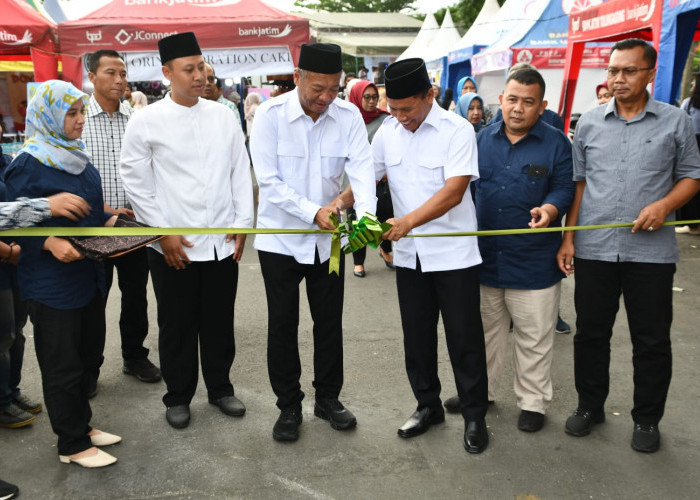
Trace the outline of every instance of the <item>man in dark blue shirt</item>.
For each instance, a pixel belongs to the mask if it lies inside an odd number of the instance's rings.
[[[557,318],[560,293],[560,282],[564,275],[557,267],[556,256],[561,240],[561,233],[480,237],[478,242],[484,263],[480,272],[481,296],[481,312],[485,335],[489,384],[489,400],[494,401],[496,387],[503,370],[509,326],[512,319],[514,339],[514,389],[521,412],[517,428],[534,433],[542,428],[546,409],[552,398],[551,368],[553,339]],[[563,133],[539,119],[548,104],[544,100],[545,84],[541,75],[535,69],[523,69],[510,74],[500,99],[504,120],[488,126],[477,135],[480,177],[475,183],[475,201],[479,230],[558,226],[572,202],[575,190],[572,175],[571,143]]]

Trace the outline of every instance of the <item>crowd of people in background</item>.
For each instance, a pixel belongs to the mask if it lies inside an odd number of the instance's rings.
[[[544,79],[532,65],[518,63],[509,71],[496,113],[491,114],[472,76],[464,76],[452,90],[431,83],[422,59],[409,59],[390,64],[381,75],[375,65],[343,77],[340,48],[331,44],[304,44],[293,81],[270,100],[253,91],[237,101],[225,98],[221,79],[204,59],[193,33],[180,33],[158,41],[164,74],[172,86],[156,103],[127,83],[126,67],[118,52],[98,51],[88,63],[92,97],[63,81],[41,83],[27,109],[27,141],[16,158],[0,157],[0,228],[34,224],[71,227],[112,226],[122,215],[156,227],[253,227],[252,165],[260,191],[257,228],[333,229],[328,216],[344,209],[351,219],[370,213],[390,223],[378,255],[396,276],[408,378],[418,406],[397,434],[410,439],[445,421],[444,409],[464,416],[464,449],[480,454],[489,443],[485,417],[503,373],[509,330],[513,335],[514,390],[521,413],[516,427],[528,433],[542,430],[553,395],[551,372],[554,333],[572,331],[559,315],[560,282],[576,268],[574,368],[578,405],[564,426],[567,434],[582,437],[605,420],[612,327],[623,294],[629,319],[635,378],[632,449],[656,452],[671,372],[671,287],[678,255],[673,228],[661,226],[667,218],[697,219],[700,215],[700,74],[680,110],[653,100],[645,88],[653,79],[657,53],[646,42],[634,39],[618,42],[612,50],[606,81],[594,88],[599,106],[578,118],[572,144],[558,115],[546,107]],[[122,437],[94,428],[89,400],[97,394],[106,333],[105,304],[116,271],[121,295],[120,329],[123,373],[148,383],[165,380],[165,419],[175,429],[187,428],[201,365],[209,402],[228,416],[239,417],[247,411],[228,374],[235,359],[234,312],[238,274],[246,237],[239,235],[166,236],[157,243],[104,263],[86,259],[68,240],[54,236],[0,240],[0,427],[16,428],[31,424],[46,405],[61,462],[101,468],[118,460],[100,448],[120,442]],[[268,373],[280,414],[272,430],[273,440],[296,441],[303,418],[298,339],[300,281],[304,280],[313,321],[315,415],[341,431],[357,426],[356,416],[338,400],[343,384],[342,330],[344,257],[338,274],[329,273],[330,239],[326,234],[260,235],[255,240],[266,290],[268,313]],[[631,233],[607,230],[490,237],[403,238],[409,234],[601,224],[635,220]],[[44,397],[44,406],[19,390],[27,315],[32,323]],[[437,371],[437,318],[442,315],[457,395],[442,402]],[[150,273],[157,301],[159,366],[149,361],[146,287]],[[353,252],[353,276],[364,279],[367,249]],[[635,154],[646,161],[639,171],[628,164]],[[696,224],[675,231],[700,235]],[[16,492],[16,487],[0,481],[0,491]]]

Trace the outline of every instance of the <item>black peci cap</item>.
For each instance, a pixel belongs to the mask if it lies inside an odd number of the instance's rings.
[[[315,43],[311,44],[305,44],[301,46],[298,68],[300,69],[323,74],[334,74],[342,72],[342,64],[341,47],[335,44],[321,43]]]
[[[387,97],[393,99],[401,99],[413,96],[431,88],[432,84],[428,75],[424,60],[419,58],[411,58],[394,62],[385,69],[385,84]]]
[[[165,64],[174,59],[191,56],[203,55],[193,32],[185,32],[172,35],[164,38],[158,41],[158,46],[160,54],[161,64]]]

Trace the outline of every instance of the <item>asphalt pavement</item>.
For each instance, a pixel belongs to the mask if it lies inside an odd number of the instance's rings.
[[[612,340],[611,387],[606,409],[607,421],[583,439],[564,434],[564,422],[576,405],[573,372],[573,335],[556,335],[553,368],[554,396],[543,431],[532,434],[520,432],[509,361],[496,400],[487,415],[491,443],[483,455],[467,455],[462,445],[464,426],[461,417],[452,415],[424,435],[405,441],[395,433],[416,407],[406,376],[394,273],[385,267],[375,251],[369,249],[364,279],[352,277],[352,259],[346,259],[344,326],[345,384],[340,398],[359,420],[356,430],[338,432],[313,414],[311,318],[302,292],[299,341],[303,368],[302,387],[307,394],[300,440],[294,443],[275,443],[270,434],[278,413],[269,384],[266,365],[266,299],[256,252],[249,241],[241,264],[235,322],[237,352],[231,376],[237,394],[248,408],[244,418],[227,417],[209,403],[202,380],[191,406],[191,426],[180,431],[168,427],[162,402],[164,383],[146,384],[122,373],[118,327],[119,291],[113,289],[107,308],[107,346],[96,398],[92,400],[94,427],[123,436],[123,443],[104,449],[120,459],[114,466],[94,470],[59,463],[47,412],[41,412],[33,425],[18,430],[0,429],[0,478],[19,485],[22,499],[68,499],[345,498],[407,498],[412,497],[498,499],[698,498],[700,450],[699,325],[700,267],[700,236],[679,235],[682,257],[677,269],[673,329],[674,371],[665,416],[661,422],[662,444],[659,452],[647,456],[630,448],[632,392],[631,346],[622,304]],[[30,324],[21,389],[30,397],[41,398],[41,385]],[[455,394],[455,390],[443,334],[439,349],[443,399]],[[563,318],[574,325],[573,278],[564,279],[561,308]],[[155,300],[151,291],[149,307],[150,332],[146,341],[153,361],[158,362]]]

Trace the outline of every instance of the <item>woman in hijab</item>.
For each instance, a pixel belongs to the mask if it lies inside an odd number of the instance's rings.
[[[131,100],[132,106],[134,110],[142,109],[148,105],[148,98],[143,92],[139,91],[133,91],[131,95],[132,99]]]
[[[605,104],[609,102],[612,98],[612,94],[609,90],[607,81],[606,81],[596,86],[596,96],[598,104],[599,105]]]
[[[484,125],[485,116],[484,109],[483,99],[475,93],[470,92],[462,95],[455,110],[456,113],[469,121],[474,127],[475,132],[478,132]]]
[[[453,98],[454,105],[449,109],[454,109],[459,101],[462,95],[466,93],[478,93],[478,88],[475,79],[471,76],[466,76],[459,80],[454,93]]]
[[[104,309],[105,283],[103,263],[85,260],[66,239],[50,236],[21,238],[22,250],[19,258],[18,277],[22,298],[26,302],[34,329],[35,350],[41,373],[45,403],[53,431],[57,434],[59,459],[63,463],[74,462],[85,467],[102,467],[116,462],[116,458],[96,448],[120,442],[120,437],[92,428],[90,422],[92,414],[88,398],[89,381],[96,378],[101,364],[105,338],[105,314]],[[65,217],[56,217],[43,222],[45,226],[73,226],[78,227],[113,226],[116,216],[111,217],[102,210],[104,203],[99,173],[91,163],[91,157],[80,138],[83,128],[88,97],[69,83],[52,79],[41,84],[30,102],[27,112],[27,142],[8,168],[5,180],[8,199],[41,198],[63,191],[82,197],[93,208],[88,215],[78,221]]]
[[[263,101],[262,95],[256,92],[249,92],[244,102],[244,116],[246,123],[246,134],[248,138],[252,129],[255,113],[258,107]]]
[[[387,111],[378,107],[379,91],[374,83],[364,80],[359,80],[352,87],[347,99],[359,109],[367,129],[370,144],[376,132],[388,115]],[[377,183],[377,216],[382,222],[393,216],[393,209],[386,176]],[[366,254],[366,247],[353,253],[354,267],[353,275],[360,278],[365,276],[364,265]],[[391,241],[385,239],[380,246],[380,256],[388,267],[393,269],[393,262]]]

